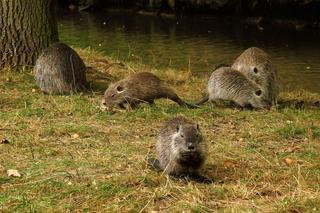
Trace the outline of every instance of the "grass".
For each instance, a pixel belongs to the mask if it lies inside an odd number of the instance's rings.
[[[188,70],[156,70],[136,64],[124,65],[93,51],[77,49],[88,66],[92,67],[88,73],[92,92],[69,96],[52,96],[42,94],[37,87],[30,72],[2,72],[0,78],[0,139],[7,139],[10,144],[0,143],[0,212],[109,212],[113,211],[128,212],[159,211],[174,212],[320,212],[320,109],[309,104],[320,99],[320,95],[306,92],[282,93],[280,98],[284,104],[281,108],[268,111],[255,111],[234,109],[221,106],[204,105],[201,109],[190,109],[182,108],[167,100],[159,100],[154,107],[143,105],[135,111],[120,111],[114,114],[102,112],[98,108],[103,91],[111,81],[119,79],[136,70],[149,70],[157,74],[175,89],[179,95],[187,100],[197,100],[202,96],[206,86],[207,79],[193,76]],[[148,167],[145,159],[149,156],[155,157],[155,138],[163,122],[177,115],[183,115],[198,122],[209,146],[209,156],[201,173],[215,181],[211,184],[206,184],[173,179]],[[7,169],[17,169],[22,174],[21,178],[8,177],[6,173]],[[300,110],[295,107],[295,100],[304,100],[308,104]]]

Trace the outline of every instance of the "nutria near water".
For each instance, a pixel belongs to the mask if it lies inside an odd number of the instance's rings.
[[[248,79],[245,75],[240,72],[229,67],[221,67],[213,72],[208,82],[208,96],[196,104],[199,105],[209,100],[211,101],[220,100],[227,100],[232,101],[242,107],[251,107],[260,109],[263,108],[271,108],[271,103],[265,95],[263,90],[256,84],[252,81]]]
[[[267,53],[261,49],[256,47],[251,47],[244,51],[235,61],[232,66],[232,68],[241,72],[246,75],[249,79],[253,81],[262,88],[266,92],[265,96],[275,104],[276,104],[279,91],[279,84],[278,73],[276,68],[272,61],[271,57]]]
[[[156,144],[157,158],[158,161],[162,170],[171,175],[179,176],[182,175],[198,175],[198,172],[205,160],[207,153],[207,147],[204,141],[198,125],[190,121],[183,117],[177,117],[165,123],[158,136]]]
[[[108,108],[112,107],[117,106],[124,108],[124,104],[128,104],[132,108],[136,108],[140,103],[144,103],[153,104],[155,99],[164,98],[168,98],[182,106],[195,107],[181,100],[175,92],[164,84],[158,77],[153,74],[149,72],[141,72],[136,74],[131,75],[126,78],[112,84],[108,88],[105,92],[102,102],[101,101],[102,108]]]
[[[62,43],[55,43],[49,47],[44,50],[40,55],[37,60],[34,69],[36,82],[42,91],[51,94],[68,94],[77,92],[85,90],[87,84],[85,70],[86,72],[86,68],[84,63],[77,53],[71,48],[67,45]]]

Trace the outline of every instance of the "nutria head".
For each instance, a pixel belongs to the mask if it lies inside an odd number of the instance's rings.
[[[266,97],[266,93],[262,90],[261,89],[257,89],[252,92],[251,98],[249,98],[249,104],[253,107],[259,109],[270,109],[272,105],[272,101],[270,100]]]
[[[121,81],[109,85],[109,86],[107,90],[105,92],[103,98],[101,102],[101,108],[106,109],[112,108],[122,104],[126,102],[126,89],[125,84]]]
[[[203,143],[203,138],[199,128],[199,124],[181,124],[176,126],[176,132],[173,134],[171,146],[173,151],[173,155],[174,155],[176,159],[182,158],[194,155],[202,155],[204,142]]]
[[[246,75],[251,79],[255,81],[255,83],[265,85],[263,86],[268,86],[264,84],[266,84],[271,81],[275,80],[276,75],[275,72],[276,72],[274,67],[269,63],[267,62],[263,62],[265,63],[259,63],[240,65],[236,66],[235,68]]]

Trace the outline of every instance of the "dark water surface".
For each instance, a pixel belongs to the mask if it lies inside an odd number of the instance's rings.
[[[94,49],[124,61],[134,61],[159,68],[170,67],[180,70],[188,69],[197,74],[208,72],[216,65],[223,63],[229,64],[246,48],[253,46],[261,47],[272,56],[278,68],[283,90],[296,90],[303,89],[315,92],[320,92],[320,33],[313,30],[297,30],[282,28],[266,28],[262,30],[254,26],[248,26],[235,19],[196,16],[181,18],[165,18],[141,15],[124,12],[106,12],[102,14],[92,13],[63,13],[59,18],[59,31],[61,40],[71,45],[84,48],[89,46]]]

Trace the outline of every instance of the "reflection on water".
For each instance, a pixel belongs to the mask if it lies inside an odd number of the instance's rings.
[[[136,61],[148,65],[158,67],[170,67],[180,69],[190,69],[195,73],[210,72],[214,66],[222,63],[229,64],[246,48],[253,46],[261,47],[273,57],[279,71],[284,90],[304,89],[315,92],[320,92],[320,34],[311,30],[298,31],[286,29],[268,29],[260,30],[255,27],[249,27],[235,20],[229,20],[225,18],[202,17],[170,18],[164,18],[138,15],[127,13],[114,13],[94,14],[86,13],[64,14],[60,15],[59,26],[60,40],[69,44],[80,47],[90,47],[125,61]]]

